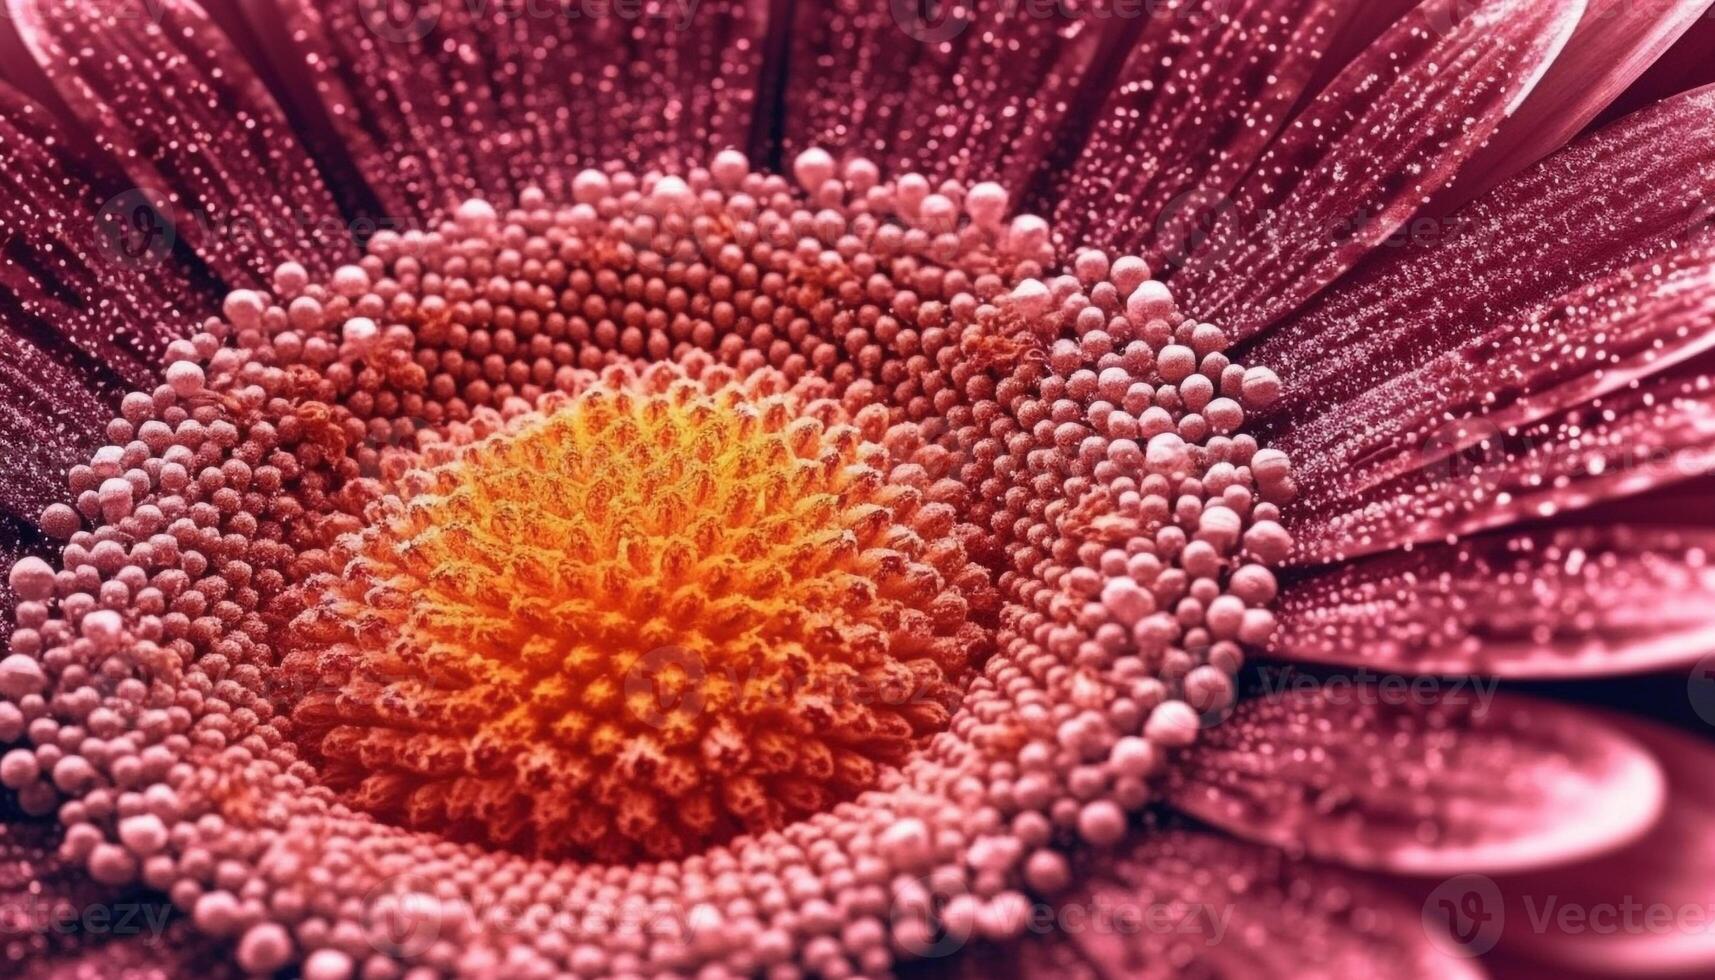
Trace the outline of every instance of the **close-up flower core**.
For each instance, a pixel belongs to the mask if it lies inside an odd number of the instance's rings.
[[[1291,545],[1276,517],[1293,492],[1287,459],[1242,432],[1245,414],[1276,396],[1276,378],[1231,363],[1219,328],[1184,316],[1142,259],[1080,250],[1067,273],[1044,274],[1056,253],[1039,218],[1006,221],[1000,186],[881,179],[871,164],[805,152],[793,185],[729,153],[685,175],[584,171],[570,206],[532,190],[507,214],[475,199],[434,232],[378,233],[365,259],[316,284],[293,262],[276,269],[272,291],[235,290],[203,332],[173,345],[163,385],[127,397],[105,448],[70,474],[77,505],[43,515],[66,540],[62,572],[33,557],[14,566],[20,627],[12,639],[30,724],[68,749],[17,791],[35,806],[69,796],[78,849],[99,879],[164,887],[210,931],[238,931],[240,963],[257,970],[331,941],[324,906],[400,885],[399,871],[428,874],[441,843],[564,863],[571,888],[620,888],[615,902],[659,902],[658,883],[746,869],[754,878],[719,901],[670,899],[761,945],[653,934],[646,949],[583,921],[561,925],[579,965],[721,963],[740,973],[825,927],[789,908],[796,862],[752,864],[772,833],[817,866],[850,862],[847,883],[821,900],[893,913],[882,931],[857,930],[827,950],[874,969],[949,927],[1007,935],[1023,888],[1064,888],[1063,840],[1116,843],[1171,752],[1232,702],[1242,647],[1272,633],[1273,573]],[[239,867],[267,876],[284,859],[307,875],[287,917],[227,890]],[[460,908],[488,908],[490,882],[457,876]],[[326,859],[370,819],[364,861]],[[963,833],[939,814],[972,810]],[[107,748],[80,752],[97,725]]]
[[[357,804],[423,829],[450,830],[545,856],[678,857],[737,830],[772,830],[875,784],[879,767],[900,763],[921,736],[940,730],[985,637],[964,594],[990,592],[986,576],[952,540],[953,510],[877,469],[887,452],[837,420],[838,405],[797,406],[787,393],[748,392],[729,381],[714,390],[669,371],[651,371],[644,384],[593,385],[537,421],[492,437],[424,479],[426,486],[333,556],[336,571],[315,579],[280,673],[318,681],[291,712],[323,761],[323,782],[351,786]]]
[[[0,0],[0,855],[0,974],[33,980],[847,978],[1697,976],[1715,969],[1715,738],[1715,543],[1707,508],[1715,457],[1714,0],[1188,0],[916,5],[863,0],[419,3],[336,0]]]

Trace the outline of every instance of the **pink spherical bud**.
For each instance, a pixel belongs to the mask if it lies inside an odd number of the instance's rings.
[[[49,599],[55,591],[55,573],[45,560],[35,556],[26,556],[15,563],[10,571],[8,581],[11,588],[18,598],[25,601],[41,601]]]
[[[146,857],[155,854],[164,848],[167,842],[168,832],[162,820],[154,814],[145,814],[126,818],[121,821],[119,827],[120,840],[135,854]]]
[[[240,966],[247,971],[254,973],[270,973],[280,969],[290,962],[294,944],[285,929],[275,923],[265,923],[250,927],[238,944],[237,957]]]
[[[186,360],[178,360],[169,365],[165,372],[165,380],[174,393],[182,397],[187,397],[201,391],[205,384],[205,376],[203,368],[197,363]]]
[[[1146,450],[1146,464],[1149,472],[1170,475],[1184,472],[1189,462],[1189,451],[1183,439],[1176,433],[1169,432],[1156,435],[1149,440]]]
[[[1011,299],[1015,307],[1021,315],[1030,318],[1038,317],[1046,313],[1052,302],[1050,291],[1046,284],[1036,279],[1025,279],[1015,286],[1011,294]]]
[[[1169,700],[1155,706],[1145,724],[1145,736],[1152,742],[1170,747],[1185,747],[1195,742],[1200,727],[1198,715],[1190,705],[1178,700]]]
[[[123,639],[124,625],[120,613],[110,609],[99,609],[85,615],[80,625],[80,631],[83,637],[88,640],[100,651],[106,652],[117,648]]]
[[[608,176],[599,170],[585,169],[574,176],[572,187],[574,201],[585,204],[593,204],[598,202],[610,192],[611,186]]]
[[[737,190],[749,172],[749,162],[744,153],[734,149],[727,149],[716,154],[710,166],[711,175],[719,186],[727,190]]]
[[[1110,763],[1117,774],[1129,777],[1143,779],[1153,775],[1160,758],[1154,746],[1148,739],[1135,736],[1126,736],[1116,742],[1110,755]]]
[[[1152,320],[1165,320],[1172,316],[1175,306],[1171,292],[1165,284],[1155,280],[1146,280],[1131,291],[1126,300],[1126,316],[1136,328]]]
[[[1241,397],[1246,405],[1256,408],[1266,407],[1274,402],[1279,396],[1281,389],[1280,379],[1273,371],[1265,367],[1252,367],[1245,371],[1241,385]]]
[[[354,966],[350,956],[343,952],[332,949],[321,949],[311,954],[304,962],[303,973],[304,980],[349,980],[353,976]]]
[[[1123,839],[1126,829],[1126,821],[1124,813],[1117,804],[1108,800],[1097,800],[1085,805],[1080,811],[1077,818],[1077,826],[1080,837],[1086,842],[1096,847],[1110,847]]]
[[[1260,561],[1266,565],[1275,566],[1284,561],[1290,554],[1292,546],[1291,535],[1278,523],[1271,520],[1263,520],[1254,524],[1246,531],[1243,539],[1245,548]]]
[[[1107,581],[1101,593],[1101,601],[1116,620],[1129,627],[1156,609],[1153,596],[1129,578],[1112,578]]]
[[[28,695],[40,693],[45,687],[46,678],[39,663],[34,658],[19,654],[11,654],[0,661],[0,694],[14,701]]]
[[[991,182],[982,182],[973,186],[967,194],[964,202],[966,211],[977,226],[989,230],[997,230],[1003,221],[1008,202],[1007,191],[997,183]]]
[[[803,189],[813,193],[819,190],[826,182],[834,177],[836,172],[836,165],[831,155],[823,148],[813,147],[799,153],[793,163],[793,175]]]
[[[260,325],[262,312],[267,307],[260,294],[248,289],[237,289],[228,293],[223,302],[223,315],[228,322],[240,329],[253,329]]]
[[[493,205],[483,199],[473,198],[464,201],[458,205],[455,214],[455,219],[466,232],[481,233],[491,229],[498,220],[498,215]]]

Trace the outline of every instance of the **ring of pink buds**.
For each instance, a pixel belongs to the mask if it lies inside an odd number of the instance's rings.
[[[1232,363],[1219,327],[1183,316],[1144,260],[1058,246],[1042,218],[1013,216],[998,184],[931,183],[811,149],[783,176],[758,172],[731,150],[681,175],[585,170],[565,202],[529,190],[506,210],[473,199],[434,230],[376,233],[363,259],[318,282],[292,262],[171,348],[163,385],[124,397],[105,446],[69,475],[73,499],[42,514],[59,559],[23,558],[9,573],[20,604],[0,687],[0,779],[30,811],[60,813],[67,855],[107,884],[140,881],[165,892],[202,931],[234,940],[242,967],[263,973],[300,961],[308,978],[396,975],[401,962],[444,972],[603,975],[757,971],[788,963],[827,975],[875,974],[954,937],[1015,935],[1026,903],[1069,886],[1071,849],[1117,845],[1177,751],[1231,703],[1244,651],[1273,632],[1274,572],[1293,544],[1278,519],[1294,490],[1287,457],[1246,434],[1246,418],[1279,395],[1274,374]]]

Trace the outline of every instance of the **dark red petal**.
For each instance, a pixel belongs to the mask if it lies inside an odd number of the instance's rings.
[[[88,385],[95,372],[88,364],[82,372],[67,367],[68,351],[62,346],[43,347],[8,328],[0,327],[0,390],[5,404],[0,416],[0,509],[33,526],[45,505],[66,498],[66,472],[71,465],[86,460],[98,445],[113,414],[102,397]]]
[[[1675,244],[1709,223],[1715,198],[1715,87],[1688,94],[1640,112],[1556,154],[1446,221],[1412,225],[1394,242],[1398,250],[1380,256],[1261,339],[1253,354],[1280,373],[1286,386],[1277,407],[1296,416],[1341,404],[1498,326],[1521,319],[1588,284],[1657,255],[1676,252]]]
[[[196,323],[191,311],[211,308],[212,300],[190,282],[192,275],[172,250],[172,234],[147,208],[141,194],[114,194],[113,181],[100,182],[91,163],[70,153],[64,133],[42,108],[0,84],[0,322],[60,338],[117,377],[138,387],[155,381],[166,344]]]
[[[1180,17],[1150,17],[1099,111],[1089,141],[1056,177],[1055,229],[1066,242],[1142,254],[1154,265],[1178,266],[1201,241],[1235,184],[1248,172],[1268,142],[1286,122],[1329,44],[1359,5],[1337,0],[1243,0],[1222,17],[1209,17],[1201,4],[1189,3]]]
[[[282,0],[291,37],[267,39],[274,51],[290,59],[287,72],[308,72],[327,113],[383,207],[395,218],[423,218],[477,193],[504,202],[531,183],[569,201],[571,177],[582,167],[620,160],[636,169],[701,162],[720,147],[745,146],[751,128],[766,28],[766,3],[752,0],[641,3],[639,17],[587,13],[593,8],[568,0],[521,4],[434,3],[418,5]]]
[[[1318,507],[1328,497],[1352,498],[1387,479],[1427,466],[1439,465],[1490,435],[1536,421],[1614,391],[1689,360],[1715,346],[1715,334],[1703,328],[1715,315],[1715,244],[1701,239],[1697,245],[1648,259],[1495,325],[1337,405],[1288,425],[1270,443],[1305,462],[1299,477]]]
[[[160,204],[180,235],[220,275],[234,285],[264,282],[276,264],[291,257],[317,275],[357,256],[344,220],[270,94],[227,39],[192,0],[154,0],[147,4],[92,4],[74,0],[8,0],[21,37],[94,138],[122,164],[134,182]]]
[[[1466,448],[1447,456],[1437,447],[1418,455],[1426,465],[1373,483],[1354,481],[1351,489],[1297,502],[1289,523],[1295,534],[1295,560],[1301,563],[1345,559],[1419,541],[1446,539],[1528,520],[1547,518],[1715,471],[1715,381],[1705,374],[1659,376],[1527,426],[1502,429],[1485,427],[1482,421],[1452,424],[1442,441]]]
[[[1582,21],[1562,52],[1516,112],[1504,122],[1489,144],[1478,151],[1432,209],[1443,214],[1479,196],[1508,176],[1520,172],[1569,141],[1673,45],[1711,7],[1711,0],[1674,0],[1670,3],[1641,3],[1636,0],[1588,0]]]
[[[921,4],[911,0],[822,0],[787,5],[794,11],[784,98],[784,147],[787,159],[808,146],[821,146],[840,158],[864,155],[890,173],[918,171],[932,178],[1000,179],[1016,192],[1053,148],[1059,128],[1105,38],[1127,37],[1145,19],[1178,20],[1193,3],[1094,5],[1021,4],[1010,0],[967,0],[959,3]]]
[[[977,946],[959,951],[946,972],[958,977],[1007,978],[1061,977],[1070,980],[1155,977],[1348,976],[1465,978],[1481,975],[1471,961],[1443,954],[1428,938],[1420,910],[1360,875],[1291,859],[1278,851],[1204,833],[1152,830],[1137,833],[1115,853],[1093,855],[1077,870],[1072,890],[1044,900],[1034,924],[1020,938],[1000,946]]]
[[[1663,790],[1661,771],[1646,749],[1569,705],[1503,694],[1471,681],[1400,677],[1316,680],[1285,668],[1264,673],[1265,695],[1240,702],[1230,718],[1203,733],[1169,777],[1169,800],[1178,808],[1241,837],[1356,867],[1412,874],[1448,874],[1537,868],[1587,857],[1624,845],[1651,826],[1660,812]]]
[[[1715,757],[1708,740],[1633,718],[1607,715],[1607,721],[1652,752],[1665,770],[1669,790],[1668,805],[1660,821],[1638,842],[1593,860],[1523,876],[1497,879],[1506,903],[1501,949],[1574,970],[1615,976],[1708,975],[1715,970],[1715,785],[1709,778]],[[1706,680],[1704,709],[1715,719],[1715,681]],[[1568,907],[1576,918],[1563,918]]]
[[[1514,0],[1429,0],[1391,28],[1350,66],[1286,129],[1237,191],[1210,236],[1174,280],[1175,291],[1184,290],[1184,306],[1200,316],[1220,319],[1231,337],[1248,337],[1303,303],[1391,236],[1433,194],[1453,178],[1459,167],[1526,95],[1575,27],[1583,2],[1519,3]]]
[[[1599,128],[1649,105],[1715,82],[1715,22],[1715,18],[1705,16],[1696,23],[1633,84],[1598,116],[1593,126]]]
[[[1715,303],[1715,240],[1707,228],[1715,179],[1715,90],[1696,92],[1643,112],[1554,156],[1453,218],[1445,241],[1421,240],[1336,287],[1262,339],[1249,357],[1277,369],[1286,382],[1271,443],[1293,454],[1305,496],[1294,516],[1303,526],[1300,555],[1309,560],[1363,553],[1500,521],[1498,514],[1468,521],[1464,512],[1435,511],[1431,500],[1407,501],[1379,489],[1389,482],[1431,488],[1472,475],[1456,457],[1494,436],[1540,421],[1688,359],[1711,344],[1707,323]],[[1610,479],[1612,490],[1635,491],[1641,485]],[[1491,498],[1472,502],[1481,508],[1509,504]]]
[[[1600,526],[1514,532],[1361,560],[1287,586],[1277,604],[1280,623],[1269,652],[1292,659],[1415,674],[1478,674],[1514,678],[1556,678],[1606,675],[1683,665],[1715,648],[1715,530]]]

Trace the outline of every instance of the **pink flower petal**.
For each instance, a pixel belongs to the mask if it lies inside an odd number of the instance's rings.
[[[32,341],[11,329],[0,326],[0,388],[5,406],[0,418],[0,509],[28,525],[34,525],[44,507],[66,497],[66,469],[78,462],[88,462],[89,454],[96,448],[113,413],[91,384],[100,375],[97,367],[84,361],[80,371],[66,365],[80,362],[74,350],[52,340]]]
[[[227,39],[192,0],[157,0],[148,4],[90,4],[74,0],[8,0],[22,39],[96,140],[120,161],[137,185],[159,203],[179,233],[218,274],[234,284],[262,283],[278,263],[289,256],[319,274],[357,255],[343,218],[272,97]]]
[[[644,4],[642,16],[592,15],[579,3],[386,5],[283,0],[291,38],[265,37],[269,50],[286,59],[285,74],[310,74],[317,97],[384,209],[395,218],[423,218],[477,193],[504,202],[532,183],[558,199],[570,200],[570,179],[583,167],[619,160],[635,168],[703,162],[720,147],[744,146],[749,138],[766,31],[766,3],[750,0]]]
[[[1244,838],[1356,867],[1412,874],[1515,871],[1571,861],[1620,847],[1648,829],[1659,816],[1664,788],[1660,769],[1645,748],[1568,705],[1495,694],[1492,687],[1430,678],[1334,679],[1319,682],[1289,670],[1265,672],[1266,696],[1241,701],[1229,719],[1207,731],[1170,774],[1169,801],[1182,810]]]
[[[1431,209],[1445,214],[1554,151],[1571,139],[1672,46],[1711,7],[1711,0],[1674,0],[1670,3],[1639,2],[1635,0],[1588,0],[1583,18],[1563,51],[1517,111],[1504,122],[1489,144],[1479,150],[1462,171],[1461,177]]]
[[[1418,6],[1421,0],[1360,0],[1348,5],[1353,9],[1346,17],[1343,25],[1330,42],[1326,56],[1316,67],[1306,91],[1312,97],[1324,90],[1358,55],[1372,46],[1381,35]]]
[[[1570,969],[1617,976],[1708,975],[1715,970],[1715,838],[1715,785],[1708,779],[1715,757],[1708,740],[1633,718],[1609,715],[1607,721],[1652,752],[1663,766],[1669,788],[1668,805],[1660,821],[1638,842],[1593,860],[1523,876],[1498,878],[1499,891],[1507,899],[1501,949]],[[1715,699],[1715,681],[1707,681],[1706,696]],[[1586,918],[1565,918],[1567,909]],[[1715,700],[1704,708],[1715,711]]]
[[[1710,221],[1715,178],[1715,87],[1687,94],[1634,115],[1563,150],[1446,221],[1414,223],[1396,239],[1397,250],[1380,256],[1259,340],[1253,358],[1278,370],[1286,385],[1277,407],[1298,418],[1348,401],[1488,331],[1552,306],[1556,299],[1635,264],[1680,250],[1675,245]]]
[[[1020,938],[999,946],[975,945],[958,951],[945,972],[957,977],[1012,978],[1062,977],[1069,980],[1203,976],[1364,976],[1460,978],[1480,976],[1471,961],[1447,956],[1429,941],[1419,910],[1360,875],[1291,859],[1279,851],[1204,833],[1151,829],[1138,833],[1115,853],[1095,855],[1079,867],[1071,890],[1043,900],[1034,923]]]
[[[1372,501],[1365,492],[1417,470],[1419,481],[1434,484],[1462,477],[1456,457],[1483,441],[1610,393],[1715,348],[1715,333],[1700,327],[1715,316],[1715,245],[1704,243],[1672,254],[1658,255],[1509,318],[1329,410],[1289,426],[1270,442],[1303,462],[1299,475],[1306,509],[1320,512]]]
[[[1362,560],[1296,583],[1284,589],[1277,605],[1280,623],[1269,652],[1292,659],[1419,674],[1479,674],[1503,677],[1552,678],[1607,675],[1683,665],[1715,649],[1715,532],[1702,529],[1639,529],[1602,525],[1509,533]]]
[[[1370,46],[1287,128],[1238,190],[1211,235],[1173,282],[1187,293],[1186,307],[1202,317],[1220,318],[1231,337],[1251,336],[1316,294],[1393,234],[1433,194],[1452,179],[1460,166],[1527,94],[1575,27],[1583,2],[1519,3],[1514,0],[1428,0]]]
[[[93,164],[72,154],[65,134],[42,107],[0,84],[0,295],[9,309],[0,313],[0,322],[63,340],[116,377],[137,386],[154,383],[166,345],[196,322],[191,311],[211,308],[213,300],[190,284],[191,273],[173,252],[173,231],[148,210],[142,194],[125,193],[122,179],[101,181]]]
[[[1715,83],[1715,31],[1715,18],[1705,16],[1699,20],[1633,84],[1597,116],[1593,126],[1599,128],[1640,109],[1688,91]]]
[[[1407,544],[1456,537],[1524,521],[1548,518],[1715,471],[1715,382],[1703,374],[1658,376],[1529,425],[1500,429],[1481,421],[1453,424],[1438,441],[1462,447],[1456,455],[1443,455],[1438,446],[1419,455],[1426,465],[1373,483],[1354,480],[1350,490],[1333,489],[1297,502],[1288,522],[1295,536],[1295,560],[1302,563],[1346,559]]]
[[[1261,340],[1249,357],[1277,369],[1286,381],[1272,444],[1293,454],[1304,496],[1292,517],[1302,528],[1299,558],[1313,561],[1364,553],[1504,522],[1545,502],[1557,510],[1668,481],[1676,474],[1652,467],[1650,480],[1617,480],[1611,472],[1579,475],[1586,488],[1556,503],[1531,487],[1532,508],[1488,494],[1452,506],[1433,498],[1459,496],[1458,485],[1524,451],[1520,426],[1537,425],[1532,437],[1572,452],[1579,448],[1544,426],[1557,412],[1576,422],[1576,407],[1691,358],[1710,347],[1715,337],[1695,326],[1710,317],[1715,299],[1715,237],[1708,229],[1710,195],[1715,189],[1715,90],[1704,90],[1639,113],[1553,157],[1453,218],[1445,242],[1419,241],[1333,289]],[[1485,440],[1493,443],[1476,467],[1457,457],[1478,454]],[[1403,497],[1408,487],[1428,490],[1413,501]],[[1668,447],[1668,433],[1656,433],[1651,443]]]
[[[1108,5],[1043,5],[991,0],[925,5],[903,0],[832,0],[794,4],[784,98],[784,148],[787,161],[808,146],[822,146],[837,157],[866,156],[888,173],[919,171],[934,179],[1001,180],[1017,193],[1053,147],[1067,110],[1103,44],[1130,36],[1146,19],[1181,17],[1181,3],[1124,8],[1132,14],[1115,13]]]
[[[1151,17],[1102,105],[1087,143],[1056,176],[1055,230],[1071,245],[1091,244],[1141,254],[1154,265],[1178,266],[1194,250],[1227,203],[1226,197],[1289,117],[1334,36],[1360,6],[1342,0],[1245,0],[1213,18],[1202,4],[1190,3],[1180,15]]]

